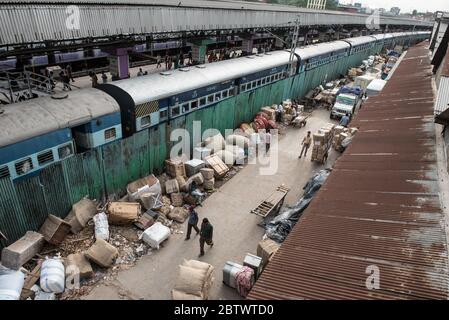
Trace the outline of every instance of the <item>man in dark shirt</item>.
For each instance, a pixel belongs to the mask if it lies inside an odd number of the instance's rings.
[[[212,239],[213,237],[213,227],[209,222],[207,218],[204,218],[201,226],[200,237],[200,253],[199,257],[200,257],[204,255],[204,244],[207,243],[211,248],[214,244]]]
[[[199,220],[198,215],[193,206],[190,206],[189,209],[189,216],[187,234],[185,240],[189,240],[191,234],[192,228],[194,228],[198,235],[200,232],[200,230],[197,225],[198,221]]]

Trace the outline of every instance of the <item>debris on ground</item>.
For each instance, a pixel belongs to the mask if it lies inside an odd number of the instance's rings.
[[[285,207],[281,210],[280,214],[267,223],[265,223],[266,237],[267,237],[279,243],[282,243],[288,235],[294,226],[299,220],[303,212],[307,207],[315,194],[321,187],[324,183],[329,175],[330,175],[331,169],[324,169],[315,174],[306,184],[304,187],[304,194],[294,205]]]

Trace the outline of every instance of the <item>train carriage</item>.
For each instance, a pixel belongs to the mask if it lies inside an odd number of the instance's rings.
[[[71,91],[66,98],[56,99],[49,97],[44,97],[1,107],[0,115],[0,126],[2,130],[0,137],[0,178],[8,177],[13,180],[28,176],[53,163],[71,156],[77,151],[83,151],[94,148],[122,138],[119,106],[114,99],[101,91],[94,89]]]

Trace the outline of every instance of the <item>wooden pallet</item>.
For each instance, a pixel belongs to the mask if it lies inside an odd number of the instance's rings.
[[[211,155],[206,157],[205,156],[204,160],[214,171],[216,177],[219,178],[223,177],[229,170],[228,166],[224,163],[218,155]]]
[[[290,190],[289,188],[288,188],[283,185],[281,185],[268,197],[258,205],[255,209],[251,210],[251,213],[253,213],[262,217],[266,217],[267,216],[276,209],[279,209],[282,205],[285,198],[285,197]]]

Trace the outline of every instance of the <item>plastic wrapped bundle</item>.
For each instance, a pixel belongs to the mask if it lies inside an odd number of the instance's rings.
[[[237,146],[241,148],[248,148],[249,143],[249,139],[243,136],[239,135],[230,135],[226,137],[226,142],[227,144]]]
[[[98,239],[102,239],[106,241],[109,239],[109,227],[107,215],[103,212],[99,213],[93,217],[93,219],[95,226],[95,238]]]
[[[239,295],[245,298],[248,294],[254,284],[254,271],[251,267],[243,266],[241,270],[236,274],[236,288]]]
[[[205,139],[204,143],[204,147],[205,147],[211,150],[211,153],[215,153],[224,148],[225,144],[225,140],[221,134],[217,134],[217,135]]]
[[[0,265],[0,300],[19,300],[24,283],[25,275],[20,271],[15,271]]]
[[[169,238],[170,234],[170,229],[159,222],[156,222],[156,223],[142,233],[141,238],[142,240],[153,248],[158,249],[160,248],[160,244],[165,240]]]
[[[40,279],[40,286],[44,292],[60,293],[64,292],[65,284],[65,270],[64,265],[60,259],[48,259],[43,262],[41,270]]]

